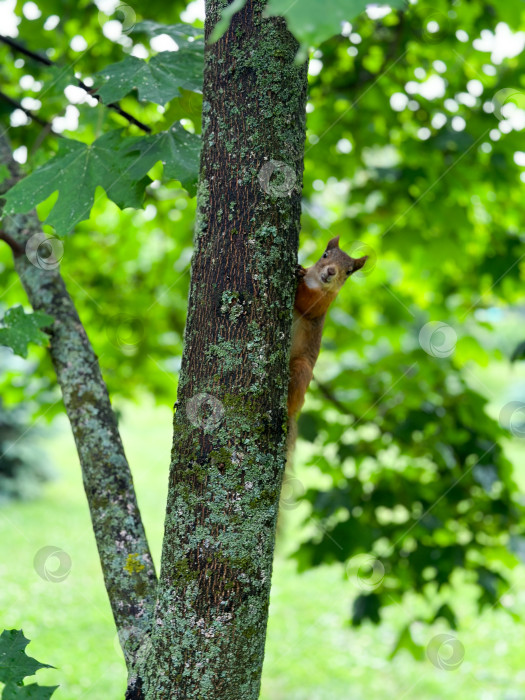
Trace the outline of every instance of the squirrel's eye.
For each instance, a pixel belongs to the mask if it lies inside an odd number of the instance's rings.
[[[350,275],[351,271],[352,270],[347,270],[346,274],[347,276]]]
[[[325,258],[329,257],[328,256],[328,253],[326,252],[325,252],[322,257]]]

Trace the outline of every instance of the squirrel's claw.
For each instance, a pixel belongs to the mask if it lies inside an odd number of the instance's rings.
[[[297,265],[295,274],[298,279],[300,279],[304,277],[307,271],[303,266],[299,265]]]

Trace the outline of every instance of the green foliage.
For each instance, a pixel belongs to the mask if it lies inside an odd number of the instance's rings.
[[[25,677],[34,675],[40,668],[53,668],[47,664],[43,664],[28,656],[25,651],[29,641],[23,634],[22,630],[4,630],[0,636],[0,682],[5,684],[2,695],[2,700],[26,699],[31,700],[48,700],[58,686],[50,687],[39,686],[35,683],[24,687],[23,682]]]
[[[111,103],[120,99],[136,89],[140,100],[152,102],[163,105],[180,94],[180,88],[191,90],[202,90],[202,71],[203,63],[202,46],[194,47],[190,45],[192,47],[174,52],[164,51],[151,58],[149,62],[132,56],[127,57],[122,61],[104,68],[96,77],[95,86],[97,93],[104,103]]]
[[[143,34],[152,37],[166,34],[175,41],[179,47],[184,47],[197,46],[203,51],[203,42],[197,40],[204,35],[203,29],[186,23],[169,24],[165,24],[149,20],[145,20],[134,25],[130,33],[135,36]]]
[[[67,233],[79,222],[88,218],[95,199],[95,191],[98,186],[103,187],[109,198],[122,208],[141,206],[145,187],[152,180],[144,174],[160,159],[165,163],[167,176],[178,179],[195,192],[200,144],[198,137],[186,131],[179,125],[175,125],[168,132],[146,137],[123,140],[119,131],[110,131],[99,138],[90,145],[77,141],[61,139],[57,155],[18,183],[6,193],[5,213],[26,212],[58,190],[60,195],[45,223],[53,226],[59,235]]]
[[[393,659],[397,653],[403,649],[407,650],[415,659],[422,661],[425,656],[425,651],[423,646],[415,641],[411,632],[410,625],[406,625],[399,634],[398,639],[390,655],[390,659]]]
[[[161,161],[164,166],[164,177],[179,180],[193,197],[196,193],[196,185],[198,177],[199,156],[201,143],[199,137],[187,131],[179,124],[175,124],[168,131],[159,133],[143,138],[130,141],[126,149],[129,156],[135,159],[128,169],[129,177],[138,178],[150,169],[156,162]]]
[[[512,124],[512,104],[520,106],[525,92],[523,53],[500,58],[486,47],[502,21],[514,32],[524,31],[525,3],[465,2],[411,3],[405,12],[390,12],[378,20],[337,15],[339,4],[270,1],[270,10],[280,9],[302,43],[317,45],[309,89],[301,262],[315,259],[330,237],[340,234],[342,248],[371,255],[370,275],[351,278],[328,315],[316,377],[299,428],[308,445],[311,482],[305,501],[311,511],[296,558],[304,568],[338,561],[344,569],[355,556],[366,552],[383,566],[385,575],[372,590],[354,590],[354,623],[381,620],[385,606],[402,601],[413,592],[433,603],[433,615],[454,625],[462,612],[455,593],[459,574],[476,586],[480,606],[492,605],[506,589],[509,572],[523,554],[523,508],[504,449],[510,432],[488,416],[497,416],[506,402],[524,395],[519,345],[523,340],[523,168],[514,158],[523,148],[523,132]],[[89,221],[81,222],[64,249],[67,280],[102,365],[110,390],[119,397],[153,393],[158,401],[173,406],[185,318],[194,203],[170,176],[190,187],[197,160],[196,136],[182,149],[179,138],[199,129],[201,97],[196,87],[186,90],[175,87],[167,107],[137,102],[127,74],[122,106],[153,128],[153,136],[138,136],[134,125],[109,153],[111,169],[142,155],[126,176],[140,180],[149,172],[154,182],[145,189],[145,211],[122,211],[104,197],[96,198]],[[75,5],[44,2],[42,20],[21,19],[19,38],[87,77],[119,64],[140,40],[154,60],[146,39],[166,32],[184,49],[176,24],[182,4],[148,3],[148,13],[159,22],[140,21],[120,43],[102,40],[97,8],[86,5],[79,20]],[[43,84],[40,117],[50,120],[68,104],[56,72],[28,61],[20,67],[7,47],[0,47],[5,82],[17,98],[39,96],[19,82],[28,73]],[[102,106],[77,105],[80,123],[73,136],[91,145],[124,124],[122,118]],[[41,143],[41,129],[35,122],[9,130],[16,146],[29,147],[29,173],[46,164],[58,148],[53,134]],[[515,358],[515,396],[481,380],[478,370],[509,360]],[[42,385],[23,378],[24,390],[53,416],[52,368],[42,359]],[[13,275],[9,251],[0,249],[0,280],[8,304],[20,300],[22,292]],[[452,329],[456,340],[448,349],[438,335],[422,350],[420,332],[431,321]],[[45,15],[73,15],[55,31],[42,31]],[[95,48],[80,56],[69,45],[79,32]],[[399,645],[419,654],[405,630]],[[199,39],[203,29],[185,27],[181,32]],[[45,202],[38,211],[45,218],[53,204]],[[339,35],[341,18],[353,23]],[[163,180],[158,160],[166,161]],[[169,85],[182,83],[179,73]]]
[[[351,21],[364,11],[371,3],[367,0],[331,0],[321,3],[316,0],[303,0],[299,2],[291,2],[287,0],[268,0],[266,11],[267,16],[280,16],[285,17],[289,29],[301,44],[299,60],[305,60],[307,48],[317,46],[340,32],[342,23]],[[221,18],[214,28],[209,40],[215,42],[226,32],[234,15],[245,6],[247,0],[236,0],[223,9]],[[390,0],[389,7],[400,9],[406,6],[406,0]]]
[[[372,269],[368,275],[352,279],[329,314],[320,361],[315,373],[322,385],[311,390],[309,408],[300,421],[300,431],[313,445],[309,468],[322,475],[322,485],[308,490],[308,534],[295,555],[302,568],[340,561],[347,570],[354,557],[366,553],[384,569],[384,577],[370,588],[356,587],[353,622],[378,621],[385,606],[402,601],[412,590],[434,603],[437,612],[444,600],[457,615],[455,583],[460,573],[477,587],[479,607],[499,605],[500,597],[508,587],[508,572],[519,563],[510,545],[523,533],[523,500],[514,483],[511,465],[503,452],[508,427],[489,418],[485,395],[491,399],[491,413],[497,415],[511,397],[478,381],[476,369],[510,357],[519,339],[523,316],[512,308],[523,303],[524,241],[520,220],[521,180],[514,154],[522,149],[522,136],[509,120],[512,110],[502,90],[515,85],[512,94],[523,94],[523,56],[491,61],[491,52],[477,49],[479,35],[493,34],[503,17],[494,3],[488,12],[480,3],[437,3],[432,7],[416,4],[403,14],[389,13],[379,23],[363,16],[351,27],[357,44],[340,37],[325,43],[316,54],[323,68],[311,81],[305,175],[308,200],[303,225],[303,240],[325,241],[330,235],[341,234],[341,247],[372,255]],[[420,334],[428,322],[443,323],[444,337],[428,344]],[[523,5],[516,4],[511,30],[524,29]],[[523,392],[523,380],[516,385],[517,397]],[[438,87],[429,91],[427,80]]]
[[[448,610],[454,607],[454,592],[449,587],[455,572],[463,568],[479,588],[479,607],[496,605],[509,584],[501,566],[515,566],[517,562],[509,551],[509,534],[523,533],[525,510],[518,500],[511,467],[499,444],[505,431],[485,413],[485,400],[457,377],[452,385],[453,369],[447,364],[427,367],[421,349],[412,353],[390,354],[374,363],[373,374],[364,366],[359,372],[362,389],[356,393],[346,416],[332,411],[306,414],[316,425],[316,447],[309,463],[322,471],[331,481],[331,489],[310,489],[305,496],[311,505],[310,525],[316,523],[316,535],[303,543],[295,555],[302,569],[331,561],[346,562],[365,552],[379,562],[381,576],[368,587],[364,576],[363,592],[354,603],[353,620],[356,625],[367,619],[378,622],[380,608],[400,599],[406,591],[416,591],[429,598],[444,588],[449,599]],[[356,372],[348,371],[337,379],[337,396],[349,395],[356,382]],[[379,398],[388,393],[396,376],[395,388],[386,401]],[[338,444],[330,459],[327,455],[328,445]],[[437,614],[451,622],[441,607]]]
[[[7,683],[21,683],[25,677],[34,675],[39,668],[50,668],[48,664],[43,664],[26,655],[25,649],[29,643],[21,630],[4,630],[0,636],[0,682]]]
[[[267,15],[277,15],[286,17],[288,27],[301,44],[303,58],[308,47],[317,46],[340,32],[342,23],[354,20],[371,3],[366,0],[326,0],[322,2],[315,0],[301,0],[301,2],[291,2],[287,0],[269,0],[267,8]],[[389,7],[401,8],[405,6],[405,0],[390,0]]]
[[[79,222],[89,217],[95,196],[95,191],[98,186],[103,187],[110,198],[123,208],[129,206],[140,207],[144,191],[144,186],[151,180],[134,181],[127,172],[135,160],[130,157],[119,159],[120,135],[117,131],[112,131],[102,136],[90,145],[77,141],[60,139],[57,155],[30,175],[19,182],[6,194],[6,213],[26,212],[58,190],[59,196],[51,213],[45,221],[54,227],[59,235],[67,233]]]
[[[0,328],[0,345],[4,345],[10,347],[14,353],[27,358],[28,350],[28,343],[34,343],[40,345],[47,345],[49,338],[47,334],[40,329],[50,325],[54,319],[45,313],[39,312],[25,313],[21,306],[16,306],[6,311],[1,322],[4,328]]]
[[[2,700],[48,700],[52,695],[58,686],[40,686],[36,684],[31,684],[27,686],[19,686],[10,684],[5,687],[2,697]]]

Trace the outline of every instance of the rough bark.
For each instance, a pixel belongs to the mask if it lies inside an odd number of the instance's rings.
[[[53,264],[46,270],[35,263],[35,256],[28,253],[27,243],[32,237],[41,233],[40,223],[35,211],[25,215],[3,216],[1,237],[12,247],[17,271],[32,306],[52,316],[55,320],[50,328],[50,353],[74,436],[82,470],[83,479],[106,587],[119,636],[129,669],[133,667],[139,644],[151,628],[157,581],[136,498],[131,474],[105,384],[94,352],[57,267]],[[17,165],[13,160],[9,144],[4,135],[0,135],[0,163],[8,166],[12,178],[0,183],[0,196],[20,177]],[[44,258],[40,265],[47,265]]]
[[[223,38],[205,49],[203,140],[191,288],[176,412],[160,583],[152,643],[143,672],[131,679],[128,697],[251,700],[258,697],[264,649],[278,501],[285,460],[286,393],[288,381],[288,355],[295,283],[305,131],[306,66],[294,64],[297,45],[281,18],[264,18],[262,0],[248,0]],[[226,1],[208,0],[206,7],[206,38],[210,33]]]

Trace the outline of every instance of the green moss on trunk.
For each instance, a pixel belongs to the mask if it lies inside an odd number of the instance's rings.
[[[157,581],[134,490],[132,478],[98,361],[62,279],[58,265],[46,270],[31,262],[25,251],[28,240],[42,231],[35,211],[25,215],[5,216],[2,224],[4,231],[16,245],[15,266],[33,309],[45,312],[55,318],[50,330],[50,352],[77,447],[87,499],[109,599],[128,667],[133,670],[140,644],[151,628]],[[19,177],[18,167],[14,161],[6,135],[0,137],[0,163],[8,166],[12,178],[1,183],[0,194],[8,189]]]
[[[280,18],[263,19],[264,1],[249,0],[224,37],[206,49],[203,121],[203,145],[189,307],[176,413],[160,585],[152,649],[142,677],[145,698],[205,698],[209,700],[250,700],[258,697],[264,649],[278,501],[285,460],[287,362],[295,285],[305,130],[306,66],[294,64],[297,44]],[[210,33],[225,2],[207,1],[206,36]]]

